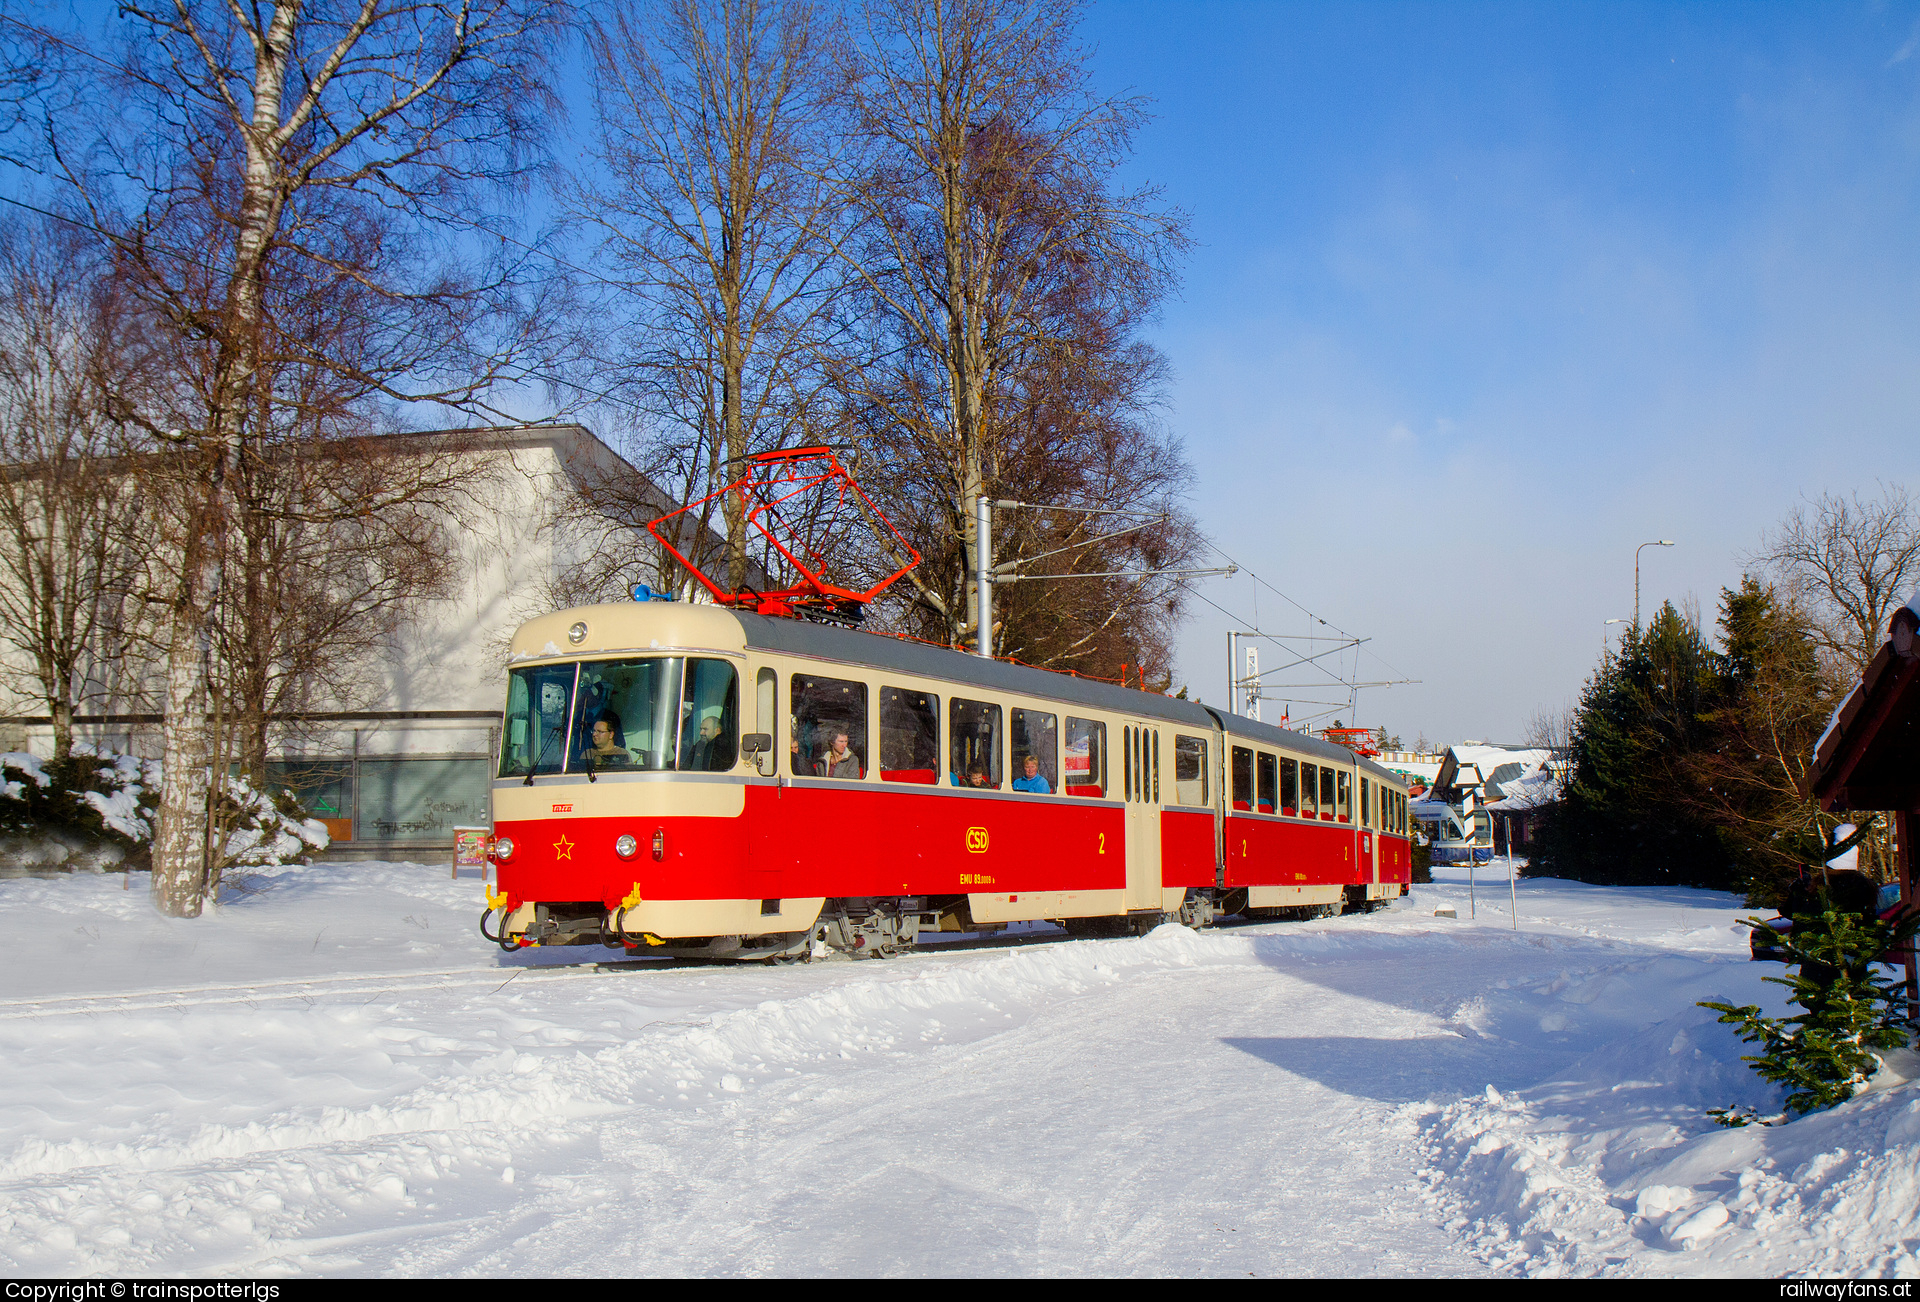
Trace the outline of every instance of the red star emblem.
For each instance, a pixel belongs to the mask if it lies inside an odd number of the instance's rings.
[[[564,835],[555,843],[556,859],[570,859],[574,843],[570,842]]]

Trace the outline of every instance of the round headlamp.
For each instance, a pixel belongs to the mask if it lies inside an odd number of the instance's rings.
[[[504,862],[512,857],[515,847],[511,838],[505,837],[495,838],[488,854],[497,862]]]
[[[630,834],[623,834],[615,841],[615,849],[618,856],[624,859],[631,858],[637,853],[639,846],[637,839]]]

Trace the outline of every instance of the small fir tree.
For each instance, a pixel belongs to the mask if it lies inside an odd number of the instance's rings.
[[[1912,938],[1920,914],[1910,914],[1894,925],[1834,907],[1823,890],[1818,913],[1795,914],[1792,930],[1778,942],[1796,968],[1793,976],[1764,978],[1792,989],[1789,1002],[1805,1010],[1789,1018],[1765,1017],[1757,1005],[1736,1006],[1722,1002],[1703,1002],[1698,1005],[1721,1013],[1718,1021],[1738,1027],[1742,1041],[1763,1045],[1763,1053],[1742,1056],[1760,1076],[1788,1087],[1786,1112],[1801,1115],[1834,1106],[1852,1097],[1880,1065],[1873,1051],[1907,1047],[1914,1023],[1899,1009],[1906,997],[1905,982],[1876,972],[1874,963]],[[1724,1125],[1743,1126],[1756,1117],[1736,1109],[1720,1109],[1710,1113]],[[1748,919],[1748,926],[1762,926],[1758,919]]]

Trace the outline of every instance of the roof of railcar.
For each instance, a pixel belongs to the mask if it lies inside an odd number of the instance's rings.
[[[1340,764],[1357,763],[1359,767],[1396,786],[1405,786],[1405,778],[1362,756],[1345,746],[1306,734],[1283,729],[1238,715],[1208,710],[1219,719],[1226,733],[1279,748],[1284,748]]]
[[[1288,731],[1181,699],[965,653],[919,642],[804,621],[735,612],[750,647],[914,674],[918,676],[977,683],[985,687],[1212,729],[1219,722],[1230,733],[1331,761],[1357,764],[1384,780],[1400,786],[1404,780],[1345,747],[1306,734]]]
[[[815,623],[738,612],[749,647],[803,655],[927,677],[970,682],[998,690],[1050,698],[1119,713],[1128,713],[1212,729],[1212,714],[1198,703],[1107,683],[981,657],[924,643]]]

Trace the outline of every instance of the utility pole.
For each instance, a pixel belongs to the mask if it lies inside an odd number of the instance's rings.
[[[1635,589],[1633,628],[1637,635],[1640,629],[1640,552],[1647,546],[1658,546],[1669,547],[1676,544],[1671,540],[1659,540],[1641,544],[1635,551]]]
[[[991,501],[984,492],[975,497],[976,553],[976,610],[977,622],[976,655],[986,658],[993,656],[992,599],[993,566],[991,540]]]

